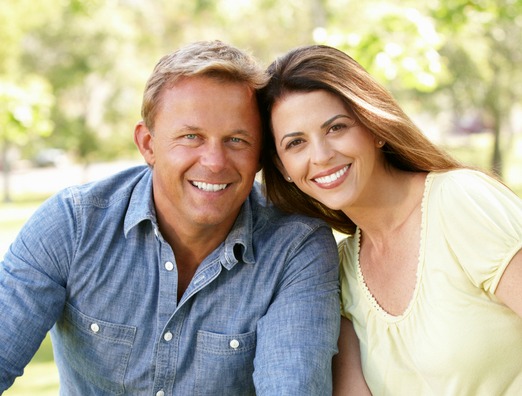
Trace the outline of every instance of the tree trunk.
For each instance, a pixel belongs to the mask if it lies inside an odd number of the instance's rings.
[[[495,95],[495,89],[490,94],[486,103],[487,103],[488,111],[491,116],[493,135],[493,146],[491,156],[491,161],[490,165],[491,171],[499,177],[502,178],[503,174],[503,157],[501,135],[501,129],[502,122],[501,111],[499,107],[498,102],[493,99]]]
[[[501,147],[500,130],[500,126],[497,119],[495,123],[493,131],[494,137],[493,144],[493,148],[491,160],[491,171],[499,177],[502,178],[503,174],[503,159]]]
[[[3,142],[1,154],[2,167],[3,187],[4,194],[3,199],[3,203],[7,203],[11,202],[10,189],[10,171],[11,165],[9,159],[9,142],[4,138]]]

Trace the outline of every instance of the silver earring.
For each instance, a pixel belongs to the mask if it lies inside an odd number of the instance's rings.
[[[384,141],[380,140],[378,142],[379,147],[381,147],[386,143]]]
[[[292,180],[290,176],[286,176],[288,177],[286,178],[288,182],[291,182]]]

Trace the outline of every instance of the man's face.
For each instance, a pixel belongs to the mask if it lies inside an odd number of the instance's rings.
[[[207,77],[183,77],[172,86],[165,89],[160,97],[161,101],[155,121],[154,131],[149,131],[143,126],[147,149],[140,149],[148,163],[153,166],[153,194],[159,221],[186,233],[203,231],[228,232],[239,212],[241,206],[250,192],[256,173],[259,169],[259,159],[261,147],[261,126],[254,92],[243,84],[220,81]]]

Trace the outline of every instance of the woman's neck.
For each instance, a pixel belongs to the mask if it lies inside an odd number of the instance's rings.
[[[422,203],[426,173],[422,172],[408,172],[395,170],[395,171],[383,173],[375,183],[377,187],[372,193],[374,198],[360,205],[349,208],[345,212],[359,228],[365,234],[365,238],[370,238],[378,245],[389,238],[389,236],[400,232],[401,228],[405,225],[414,213],[416,213]]]

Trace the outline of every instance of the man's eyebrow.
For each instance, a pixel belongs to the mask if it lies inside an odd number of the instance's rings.
[[[232,134],[236,134],[246,136],[252,136],[252,132],[251,134],[248,130],[242,129],[236,129],[232,131]]]
[[[187,124],[186,124],[182,126],[176,131],[180,134],[186,133],[190,134],[197,133],[201,133],[205,131],[205,129],[198,126]],[[229,132],[226,136],[232,137],[233,136],[238,136],[238,135],[246,138],[253,137],[254,133],[250,132],[246,129],[240,128],[236,129],[234,129]]]
[[[201,128],[193,125],[184,124],[179,130],[179,131],[196,132],[201,131]]]

